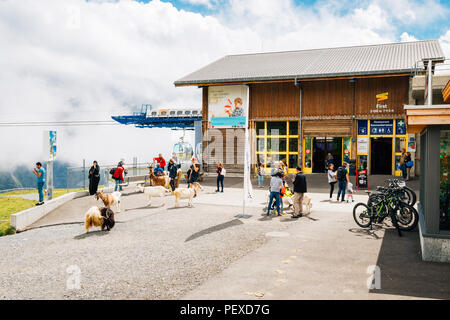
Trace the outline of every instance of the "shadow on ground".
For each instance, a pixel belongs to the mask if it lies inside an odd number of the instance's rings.
[[[422,261],[421,257],[420,242],[418,230],[410,232],[402,232],[402,237],[398,237],[396,229],[386,229],[382,243],[377,262],[381,272],[381,289],[376,289],[370,290],[371,293],[382,294],[402,295],[425,298],[446,299],[450,299],[450,263],[438,263]]]

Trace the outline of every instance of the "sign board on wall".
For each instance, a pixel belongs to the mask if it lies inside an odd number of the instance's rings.
[[[402,135],[406,134],[406,124],[405,120],[401,119],[396,121],[396,134],[398,135]]]
[[[245,108],[247,101],[247,87],[242,85],[237,85],[235,86],[210,86],[208,90],[208,115],[209,127],[214,128],[244,128],[246,124],[246,117]]]
[[[358,120],[358,135],[367,135],[368,133],[368,131],[367,120]]]
[[[416,151],[416,142],[414,136],[410,136],[408,142],[408,149],[407,151],[411,153],[415,153]]]
[[[370,120],[370,131],[371,135],[391,135],[394,133],[393,128],[393,120]]]
[[[359,137],[357,140],[357,153],[360,154],[360,153],[363,154],[368,153],[368,138],[366,137]]]

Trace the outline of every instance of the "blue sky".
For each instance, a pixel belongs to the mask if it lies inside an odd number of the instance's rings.
[[[409,3],[404,8],[405,10],[414,6],[421,5],[424,9],[420,15],[427,15],[428,11],[432,11],[433,7],[437,8],[436,3],[447,10],[447,14],[435,17],[428,23],[424,24],[418,23],[413,23],[408,19],[395,19],[391,20],[392,26],[395,28],[399,41],[401,33],[406,32],[419,40],[438,39],[450,29],[450,21],[449,17],[450,7],[450,0],[437,0],[433,1],[405,1]],[[292,0],[297,7],[316,12],[325,5],[330,5],[335,8],[333,14],[337,16],[343,16],[350,13],[358,8],[367,8],[372,1],[365,0],[361,1],[343,0],[339,1],[333,0]],[[160,0],[163,2],[169,2],[178,9],[199,13],[203,15],[210,15],[214,16],[225,10],[228,5],[228,0]],[[152,0],[135,0],[139,2],[147,3]],[[207,2],[211,4],[210,6],[200,3]],[[386,16],[390,13],[386,11]]]

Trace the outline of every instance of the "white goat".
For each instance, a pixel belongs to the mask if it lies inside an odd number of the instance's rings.
[[[193,205],[192,201],[194,196],[196,193],[197,192],[193,189],[195,188],[178,188],[174,190],[175,200],[175,207],[178,207],[179,205],[179,199],[189,199],[188,206],[188,207],[192,207]]]
[[[161,206],[165,206],[165,202],[164,197],[167,191],[169,190],[162,186],[155,186],[145,187],[139,186],[138,189],[145,194],[147,194],[149,199],[147,206],[151,206],[152,197],[158,197],[162,198],[162,202]]]

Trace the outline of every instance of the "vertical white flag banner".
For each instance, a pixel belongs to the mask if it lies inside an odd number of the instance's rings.
[[[248,116],[246,117],[245,132],[245,146],[244,169],[244,191],[243,195],[244,197],[243,201],[245,206],[246,201],[251,201],[253,198],[253,191],[250,176],[250,164],[251,160],[250,156],[249,133]],[[249,86],[247,86],[247,97],[245,106],[246,110],[245,114],[249,116]]]

